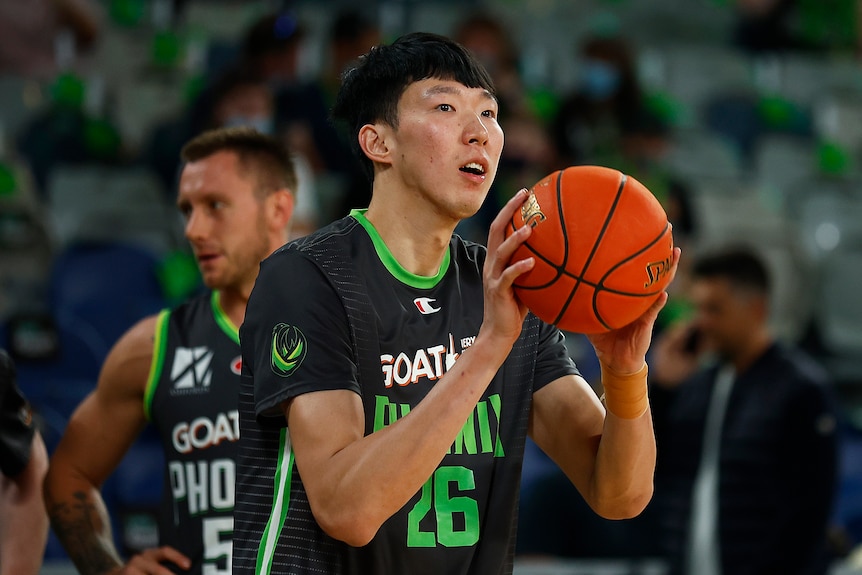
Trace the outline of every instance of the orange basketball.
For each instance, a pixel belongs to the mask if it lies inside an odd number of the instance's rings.
[[[599,333],[624,326],[642,315],[669,284],[673,247],[672,228],[660,203],[648,189],[632,177],[610,168],[597,166],[573,166],[550,174],[534,185],[528,199],[513,217],[506,236],[527,223],[533,227],[532,235],[513,255],[513,262],[531,256],[536,259],[533,269],[517,278],[514,287],[516,294],[532,312],[545,321],[567,331],[583,333]]]

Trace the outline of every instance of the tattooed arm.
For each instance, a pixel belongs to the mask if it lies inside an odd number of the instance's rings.
[[[83,400],[70,420],[63,438],[52,456],[44,487],[46,506],[54,530],[79,572],[84,575],[102,575],[108,573],[172,573],[159,563],[169,560],[186,568],[188,560],[171,548],[152,549],[136,556],[126,566],[113,542],[109,516],[100,492],[101,486],[117,466],[146,423],[143,407],[144,394],[152,360],[155,317],[144,319],[123,336],[110,352],[102,368],[96,389]]]

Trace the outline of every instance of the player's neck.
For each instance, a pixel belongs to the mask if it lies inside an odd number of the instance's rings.
[[[404,269],[411,273],[422,276],[434,276],[438,271],[448,247],[454,228],[444,224],[437,218],[430,214],[423,214],[421,218],[417,217],[417,211],[408,206],[392,206],[387,202],[374,197],[365,216],[373,226],[393,256]]]
[[[219,304],[222,310],[235,326],[239,327],[243,321],[248,300],[249,294],[244,291],[233,288],[217,289]]]

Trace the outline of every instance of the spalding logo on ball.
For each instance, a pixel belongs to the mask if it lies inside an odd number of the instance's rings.
[[[664,209],[652,193],[637,180],[614,169],[598,166],[574,166],[550,174],[534,185],[528,198],[513,217],[506,236],[526,224],[533,228],[530,238],[515,251],[512,261],[535,257],[534,268],[517,278],[514,289],[518,297],[538,317],[566,331],[585,333],[599,333],[624,326],[638,318],[654,303],[669,284],[673,250],[672,231]]]

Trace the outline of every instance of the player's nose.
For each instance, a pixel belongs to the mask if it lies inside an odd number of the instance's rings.
[[[186,220],[184,229],[185,237],[191,242],[205,238],[209,232],[209,224],[203,214],[193,210],[189,214]]]
[[[472,144],[487,145],[489,138],[489,131],[483,120],[483,117],[479,115],[471,115],[471,116],[464,129],[464,138],[467,143]]]

